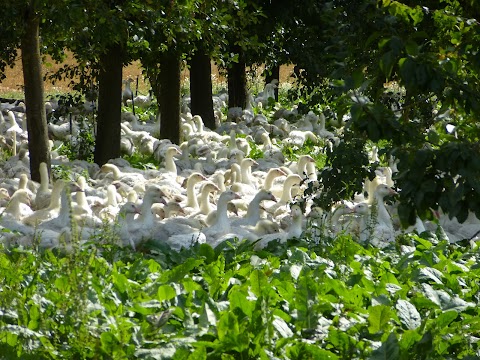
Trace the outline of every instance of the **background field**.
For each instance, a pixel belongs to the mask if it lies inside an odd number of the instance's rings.
[[[6,69],[6,79],[0,83],[0,96],[4,97],[23,98],[22,85],[23,87],[23,78],[21,61],[20,57],[14,67]],[[137,61],[123,68],[123,78],[133,77],[134,79],[139,78],[139,93],[144,94],[148,92],[149,85],[142,75],[141,63]],[[60,81],[53,84],[47,81],[45,83],[45,88],[46,94],[64,93],[70,91],[68,86],[69,80],[67,81]],[[215,84],[219,86],[226,85],[226,80],[219,72],[216,66],[213,64],[212,72]],[[280,81],[282,82],[291,81],[292,66],[281,66]],[[51,73],[57,71],[64,63],[61,64],[49,63],[48,60],[44,64],[43,70],[45,74],[49,72]],[[189,85],[187,83],[189,75],[188,69],[185,69],[182,74],[182,81],[184,86]],[[259,67],[255,72],[256,75],[251,77],[259,76],[263,70],[263,67]],[[69,56],[65,63],[74,64],[73,58]]]

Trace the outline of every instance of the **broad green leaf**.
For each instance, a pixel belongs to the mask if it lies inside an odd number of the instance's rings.
[[[444,312],[440,314],[434,319],[433,318],[436,327],[440,329],[442,329],[446,327],[459,316],[457,312],[453,310],[449,310]]]
[[[396,307],[398,316],[400,320],[405,327],[410,330],[414,330],[421,325],[421,317],[415,306],[409,302],[401,299],[397,301]]]
[[[290,346],[287,346],[285,352],[289,359],[301,360],[304,359],[327,360],[334,360],[339,359],[337,355],[334,354],[329,351],[323,349],[316,345],[304,343],[300,342]]]
[[[55,285],[60,292],[64,293],[69,291],[70,289],[70,284],[69,280],[66,276],[62,276],[60,277],[55,279]]]
[[[260,297],[270,286],[268,279],[264,272],[261,270],[255,270],[251,273],[250,280],[250,290],[258,297]]]
[[[196,349],[188,356],[187,360],[206,360],[207,358],[207,352],[205,347],[201,346]]]
[[[388,325],[392,317],[393,313],[389,306],[381,305],[376,305],[378,306],[373,306],[369,308],[369,314],[368,321],[370,325],[368,329],[371,334],[375,334],[379,332],[382,332],[388,329]]]
[[[249,295],[245,289],[238,286],[235,286],[230,290],[229,295],[230,307],[233,311],[233,309],[238,308],[247,316],[251,317],[253,312],[255,308],[255,303],[247,299]]]
[[[106,331],[108,332],[103,332],[100,337],[102,350],[107,354],[111,354],[115,349],[115,348],[118,344],[117,340],[114,335],[110,332]]]
[[[171,270],[163,273],[160,278],[162,282],[167,283],[174,282],[178,282],[182,279],[194,269],[198,266],[203,263],[203,259],[192,258],[188,258],[185,262],[177,266]]]
[[[397,337],[396,337],[395,333],[390,333],[386,341],[382,343],[380,347],[372,352],[372,354],[369,359],[372,360],[395,360],[400,359],[400,349]]]
[[[157,294],[158,300],[161,301],[170,300],[174,298],[177,295],[175,290],[172,286],[168,285],[161,285],[158,289]]]
[[[354,347],[356,342],[355,339],[350,336],[345,332],[335,328],[330,330],[328,336],[328,342],[329,340],[336,350],[342,354],[348,354],[350,350]]]
[[[379,64],[380,68],[385,76],[386,79],[390,79],[394,64],[396,63],[396,59],[392,51],[387,51],[389,52],[384,53],[381,58]]]
[[[401,336],[399,343],[401,349],[406,352],[415,344],[419,341],[420,341],[422,337],[417,331],[412,330],[408,330],[402,333]]]
[[[223,312],[218,322],[217,327],[217,332],[219,340],[223,341],[228,338],[229,339],[235,340],[238,335],[240,331],[237,317],[231,312]]]

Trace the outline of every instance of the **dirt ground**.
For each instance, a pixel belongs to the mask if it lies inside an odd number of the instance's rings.
[[[23,93],[22,89],[23,83],[23,78],[21,60],[19,58],[14,67],[6,69],[6,79],[0,83],[0,97],[23,98]],[[140,62],[138,61],[124,67],[123,72],[123,79],[130,77],[134,79],[138,77],[139,83],[138,92],[141,94],[147,94],[149,87],[148,82],[144,79]],[[47,81],[45,83],[45,89],[46,95],[66,92],[70,91],[68,86],[69,80],[57,82],[53,84]],[[280,82],[284,82],[289,81],[292,70],[292,66],[281,66]],[[43,68],[44,74],[48,72],[54,72],[64,65],[62,64],[56,64],[53,62],[46,61]],[[225,80],[219,73],[214,64],[212,71],[214,81],[218,84],[225,84]],[[182,82],[188,81],[188,69],[185,69],[182,74]],[[71,56],[67,58],[66,63],[75,64],[74,60]],[[257,72],[260,73],[261,67]]]

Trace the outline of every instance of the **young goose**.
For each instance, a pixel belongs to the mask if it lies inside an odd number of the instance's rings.
[[[287,232],[282,232],[274,234],[269,234],[262,237],[260,241],[256,243],[254,249],[256,250],[260,250],[267,246],[270,241],[278,240],[281,244],[292,238],[299,238],[303,231],[303,220],[304,218],[302,210],[299,205],[292,205],[290,213],[292,220],[290,224]]]
[[[230,221],[228,217],[228,203],[235,199],[239,199],[240,197],[238,194],[231,190],[227,190],[220,195],[218,201],[216,214],[216,218],[210,226],[202,230],[206,238],[207,243],[211,244],[214,248],[218,243],[218,239],[227,234],[231,232],[231,225]]]

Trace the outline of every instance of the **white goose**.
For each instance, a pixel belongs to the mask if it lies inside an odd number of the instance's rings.
[[[120,242],[119,243],[120,246],[131,246],[134,251],[137,245],[134,239],[133,235],[134,231],[132,228],[134,224],[136,214],[140,214],[140,210],[133,202],[127,202],[123,204],[118,213],[116,218],[117,230]]]
[[[100,170],[101,173],[112,174],[113,179],[112,181],[118,181],[123,183],[131,187],[141,184],[145,183],[146,180],[143,174],[137,172],[133,168],[129,168],[127,172],[122,171],[119,167],[111,163],[103,164]],[[110,183],[110,181],[104,183],[106,184]]]
[[[275,215],[277,215],[282,212],[283,212],[282,208],[286,205],[293,202],[292,192],[292,188],[296,185],[300,184],[302,180],[300,176],[296,174],[291,174],[286,177],[282,187],[279,189],[275,187],[270,191],[277,197],[280,191],[280,199],[277,203],[266,209],[269,212]]]
[[[361,215],[359,230],[360,232],[360,243],[370,242],[375,247],[383,248],[389,245],[395,241],[395,232],[391,218],[384,204],[384,197],[388,195],[393,195],[397,193],[394,190],[385,184],[380,184],[375,191],[374,196],[374,204],[370,206],[373,208],[370,210],[367,203],[362,203],[355,205],[354,212]]]
[[[274,180],[278,177],[283,176],[287,176],[287,173],[280,168],[276,167],[270,169],[264,179],[264,181],[262,187],[263,189],[268,191],[272,189],[274,182]]]
[[[50,184],[48,171],[47,164],[42,161],[39,166],[40,178],[40,185],[36,192],[34,203],[35,209],[42,209],[47,207],[50,203],[50,199],[52,191],[49,187]]]
[[[48,207],[37,210],[30,215],[26,217],[22,220],[25,225],[35,226],[47,220],[49,220],[57,216],[60,210],[61,202],[61,193],[65,186],[65,181],[59,178],[54,184],[51,195],[50,200]]]
[[[256,250],[260,250],[267,246],[269,242],[277,240],[281,243],[285,242],[289,239],[296,238],[300,238],[303,231],[303,222],[304,218],[302,210],[299,205],[292,205],[290,213],[291,215],[292,221],[290,224],[287,232],[282,232],[274,234],[269,234],[262,237],[260,241],[256,243],[254,249]]]
[[[144,196],[140,209],[141,213],[136,222],[135,227],[135,241],[137,244],[141,241],[148,239],[152,237],[153,230],[157,223],[155,216],[152,210],[152,206],[154,202],[166,204],[164,197],[165,195],[161,188],[155,185],[151,185],[147,190]]]
[[[217,206],[216,217],[212,224],[208,227],[202,230],[206,238],[207,243],[208,243],[214,247],[219,244],[218,240],[223,236],[231,232],[231,226],[230,221],[228,217],[228,203],[235,199],[239,199],[240,197],[238,194],[231,190],[227,190],[220,195],[218,201]]]
[[[201,174],[197,172],[193,173],[188,177],[186,186],[187,188],[187,197],[186,204],[183,206],[191,208],[193,211],[198,210],[199,206],[196,193],[195,192],[195,185],[202,181],[208,180],[207,179],[207,178]]]
[[[220,190],[217,185],[209,181],[206,181],[202,186],[200,194],[200,205],[199,214],[205,215],[206,216],[211,212],[214,210],[211,203],[209,199],[211,193],[219,192]]]
[[[29,195],[27,191],[23,189],[19,189],[11,196],[10,200],[7,205],[3,210],[2,214],[8,215],[11,219],[20,220],[24,219],[25,217],[30,216],[33,212],[30,206],[30,200]]]
[[[117,198],[117,193],[115,185],[111,184],[107,186],[107,192],[106,196],[107,196],[106,200],[102,203],[98,203],[93,205],[93,210],[97,215],[100,219],[108,221],[113,221],[116,217],[118,213],[119,209]]]
[[[299,175],[304,179],[308,173],[307,168],[307,164],[310,163],[315,164],[315,160],[309,155],[301,155],[296,162],[292,162],[288,167],[291,171],[293,173],[295,173]]]
[[[249,204],[247,210],[245,217],[232,221],[232,224],[236,226],[245,225],[255,226],[260,220],[260,205],[262,201],[272,201],[276,202],[276,199],[272,193],[268,191],[262,189],[256,194]]]

